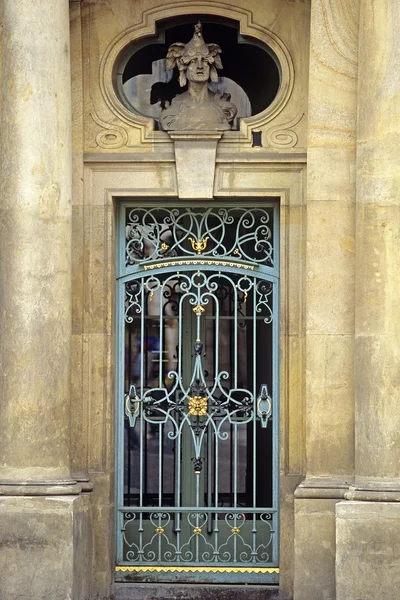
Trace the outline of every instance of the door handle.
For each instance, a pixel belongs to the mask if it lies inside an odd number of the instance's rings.
[[[140,403],[143,401],[138,396],[136,392],[136,387],[132,384],[130,387],[128,394],[125,395],[125,414],[128,418],[130,427],[135,427],[136,419],[139,414],[140,410]]]
[[[263,428],[267,428],[268,421],[272,414],[272,399],[268,393],[268,386],[265,384],[261,384],[259,393],[257,399],[256,404],[257,414],[260,419],[262,429]]]

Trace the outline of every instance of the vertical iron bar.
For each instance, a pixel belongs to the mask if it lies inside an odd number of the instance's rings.
[[[163,380],[163,353],[164,335],[163,312],[163,296],[165,283],[165,279],[159,289],[159,353],[158,357],[159,373],[159,387],[162,388],[164,383]],[[158,442],[159,462],[158,468],[159,470],[158,493],[159,501],[159,506],[162,506],[163,502],[163,426],[161,422],[158,428],[159,438]]]
[[[212,442],[213,428],[209,422],[207,429],[207,507],[211,507],[212,503],[212,461]],[[207,531],[210,535],[212,532],[212,516],[210,513],[207,523]]]
[[[130,505],[131,503],[131,467],[132,469],[131,460],[131,427],[124,428],[124,431],[126,428],[127,436],[127,504]],[[125,324],[125,350],[126,348],[126,338],[128,338],[128,369],[127,386],[126,391],[129,391],[129,387],[132,383],[131,362],[131,358],[132,354],[131,349],[131,333],[130,329]],[[125,354],[125,370],[127,361],[126,352]]]
[[[200,476],[198,473],[196,476],[196,508],[199,509],[200,505],[200,497],[199,499],[200,491]],[[195,544],[196,552],[195,559],[197,563],[199,560],[199,536],[197,533],[195,536]],[[199,514],[197,511],[196,516],[196,527],[199,528],[200,523],[199,518]]]
[[[182,451],[181,445],[182,437],[180,433],[176,438],[175,444],[176,452],[175,461],[177,473],[175,484],[175,503],[176,507],[181,507],[181,495]],[[178,376],[181,382],[182,374],[182,348],[183,344],[182,335],[182,325],[183,301],[184,295],[179,298],[178,315],[178,347],[177,358],[178,362],[177,367]],[[175,530],[177,538],[177,547],[180,559],[181,555],[181,515],[178,511],[175,516]],[[176,394],[180,394],[179,386],[177,388]],[[183,424],[179,421],[179,427]]]
[[[233,459],[233,506],[237,509],[237,486],[238,454],[238,424],[233,424],[234,436]]]
[[[162,535],[158,535],[158,561],[161,562],[162,550]],[[162,523],[161,518],[161,514],[159,511],[158,516],[158,527],[161,528]]]
[[[116,417],[117,455],[116,459],[117,463],[117,473],[118,479],[116,489],[116,505],[117,510],[116,521],[116,537],[117,561],[124,561],[123,540],[123,535],[122,531],[124,523],[124,515],[119,509],[124,503],[124,449],[125,445],[124,422],[125,418],[124,413],[124,397],[125,359],[125,321],[124,316],[125,312],[124,308],[125,300],[125,284],[118,281],[117,290],[117,333],[116,340],[117,344],[116,353],[118,364],[116,392],[116,400],[117,406]]]
[[[141,286],[141,301],[140,350],[140,398],[143,398],[144,390],[144,362],[145,342],[144,338],[145,334],[145,302],[144,277],[140,278]],[[140,413],[140,427],[139,450],[139,506],[143,507],[144,478],[146,474],[144,468],[144,442],[143,444],[145,432],[143,413],[143,409],[141,406]],[[143,512],[141,510],[139,516],[139,549],[143,549]]]
[[[234,345],[233,343],[234,351],[234,377],[233,379],[234,383],[234,387],[237,388],[238,378],[238,304],[237,289],[232,285],[233,289],[234,299]]]
[[[233,472],[234,468],[233,453],[234,455],[233,448],[233,426],[231,422],[229,422],[229,500],[231,507],[233,503],[234,492],[233,494]]]
[[[159,506],[162,507],[163,485],[163,455],[162,451],[163,445],[163,438],[162,423],[158,423],[158,439],[159,437],[158,444],[159,448],[158,449],[159,458],[158,471],[159,471],[158,476],[158,496]]]
[[[256,349],[256,331],[257,321],[256,316],[257,294],[257,278],[254,276],[253,285],[253,372],[252,376],[253,382],[253,396],[254,400],[253,415],[253,433],[252,438],[253,462],[252,460],[253,474],[252,482],[253,488],[253,507],[257,507],[257,458],[256,449],[257,443],[256,435],[257,431],[256,427],[257,423],[257,412],[256,401],[257,396]],[[256,513],[253,513],[253,551],[255,555],[253,560],[256,560],[257,528]]]
[[[279,282],[273,283],[273,297],[272,301],[273,313],[273,320],[272,324],[273,332],[273,388],[272,392],[273,410],[272,422],[273,434],[273,507],[278,509],[279,497],[279,421],[280,423],[279,414],[279,350]],[[273,561],[278,565],[279,551],[279,520],[274,513],[272,520],[275,532],[273,536]]]

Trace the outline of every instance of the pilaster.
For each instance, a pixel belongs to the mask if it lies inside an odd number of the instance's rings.
[[[306,441],[307,477],[295,492],[295,579],[294,596],[296,600],[333,600],[335,596],[335,504],[342,499],[354,477],[354,319],[355,179],[356,141],[358,32],[358,1],[346,0],[339,4],[332,0],[314,0],[311,4],[311,24],[308,142],[306,290]]]
[[[400,59],[400,37],[398,26],[400,7],[396,0],[364,2],[361,7],[357,167],[356,308],[356,483],[361,486],[372,484],[374,490],[379,482],[384,486],[398,484],[400,473],[400,446],[399,442],[400,420],[399,391],[400,285],[400,174],[398,156],[400,137],[400,80],[395,75]]]
[[[51,493],[75,493],[79,490],[69,473],[69,400],[71,313],[71,158],[70,135],[70,87],[68,2],[49,1],[44,3],[6,0],[3,4],[4,20],[3,44],[7,60],[3,62],[2,92],[1,181],[1,223],[0,250],[2,258],[0,267],[1,297],[0,327],[1,333],[0,359],[2,371],[0,417],[2,428],[0,443],[0,493],[13,492],[12,486],[35,485],[35,495],[40,487],[51,486]]]
[[[400,7],[396,0],[361,0],[360,23],[360,50],[358,104],[357,175],[356,247],[355,393],[356,425],[355,485],[344,495],[348,501],[338,504],[336,534],[337,600],[397,599],[399,594],[396,574],[399,570],[400,490],[400,446],[399,441],[400,421],[399,390],[400,282],[400,173],[398,163],[398,151],[400,139],[400,82],[396,74],[400,60],[400,36],[399,31]]]
[[[44,2],[4,0],[2,4],[3,20],[3,55],[8,58],[2,62],[1,158],[0,311],[0,383],[0,596],[12,600],[28,595],[31,600],[51,598],[84,600],[89,594],[87,586],[78,584],[80,572],[88,570],[90,509],[87,496],[80,495],[81,487],[70,475],[70,370],[71,338],[71,127],[69,19],[67,0],[48,0]]]

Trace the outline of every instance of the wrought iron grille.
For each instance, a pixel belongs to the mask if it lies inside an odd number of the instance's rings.
[[[144,573],[149,569],[177,567],[181,574],[203,566],[212,566],[214,575],[229,568],[244,571],[247,582],[252,571],[263,574],[263,581],[275,581],[278,562],[278,279],[277,207],[272,203],[254,207],[198,206],[191,208],[131,206],[121,206],[118,291],[118,346],[119,364],[117,387],[119,403],[117,426],[119,476],[117,483],[117,541],[119,569]]]

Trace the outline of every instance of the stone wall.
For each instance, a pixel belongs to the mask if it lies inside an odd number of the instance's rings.
[[[1,114],[0,271],[0,596],[8,599],[71,598],[78,600],[109,598],[114,566],[115,278],[115,207],[121,197],[179,198],[173,140],[164,132],[154,130],[152,121],[127,112],[113,92],[113,60],[125,45],[155,33],[157,19],[187,14],[209,14],[237,20],[242,35],[250,35],[272,45],[282,60],[282,87],[277,105],[258,116],[242,120],[239,131],[226,134],[217,146],[212,194],[218,198],[279,197],[281,209],[281,593],[296,600],[397,600],[400,452],[399,436],[400,220],[399,210],[400,52],[400,7],[396,0],[236,0],[235,4],[215,1],[46,0],[4,0],[0,5],[2,27],[0,51]],[[252,131],[261,131],[262,147],[252,148]]]

